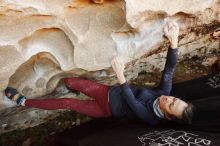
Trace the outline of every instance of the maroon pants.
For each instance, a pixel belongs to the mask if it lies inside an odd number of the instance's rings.
[[[64,109],[68,109],[83,114],[93,117],[97,117],[98,118],[103,117],[107,117],[111,116],[111,113],[108,101],[108,96],[109,86],[108,86],[95,82],[78,78],[65,78],[64,80],[65,84],[69,89],[73,89],[83,93],[84,94],[94,99],[95,100],[82,100],[70,98],[64,98],[54,99],[56,98],[50,99],[27,99],[25,103],[25,106],[32,107],[49,110]]]

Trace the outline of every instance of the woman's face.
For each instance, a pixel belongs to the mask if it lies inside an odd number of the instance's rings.
[[[175,116],[177,118],[181,118],[182,114],[184,110],[187,106],[188,104],[182,100],[178,98],[176,98],[172,96],[167,96],[163,95],[159,97],[160,104],[159,105],[161,109],[164,113],[167,118],[170,119],[171,119],[171,116]]]

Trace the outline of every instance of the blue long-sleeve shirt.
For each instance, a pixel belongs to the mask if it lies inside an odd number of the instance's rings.
[[[111,110],[113,117],[135,117],[144,121],[152,125],[158,124],[162,119],[157,116],[154,111],[153,107],[153,103],[159,96],[164,95],[169,95],[172,87],[172,78],[175,68],[177,62],[178,54],[178,49],[168,49],[167,58],[165,66],[159,86],[151,89],[149,88],[129,86],[127,82],[121,85],[116,85],[111,87],[109,93],[109,101]]]

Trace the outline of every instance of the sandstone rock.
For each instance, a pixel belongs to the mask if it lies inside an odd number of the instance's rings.
[[[166,51],[169,45],[168,41],[163,36],[163,28],[166,22],[175,20],[180,25],[180,35],[179,39],[180,51],[180,60],[193,56],[197,56],[202,60],[207,56],[219,56],[220,52],[220,42],[219,38],[220,22],[220,0],[193,0],[189,1],[181,0],[177,1],[165,0],[93,0],[0,0],[0,119],[1,117],[0,125],[4,125],[0,128],[0,133],[6,132],[18,128],[26,128],[29,126],[34,126],[46,120],[49,115],[55,115],[57,111],[51,112],[47,112],[43,110],[20,108],[5,98],[3,91],[8,85],[18,89],[22,93],[30,98],[38,98],[50,93],[55,89],[61,78],[68,77],[79,76],[93,79],[110,85],[116,83],[116,78],[110,67],[110,62],[113,56],[117,55],[121,57],[126,64],[126,76],[127,80],[134,79],[140,71],[153,72],[160,72],[164,65]],[[52,96],[47,96],[44,98],[49,98]],[[67,95],[71,97],[74,95]]]
[[[25,60],[16,48],[12,46],[4,46],[0,47],[0,55],[1,53],[0,62],[0,71],[1,69],[0,76],[0,90],[2,90],[7,86],[8,82],[8,80],[10,77],[24,60]]]

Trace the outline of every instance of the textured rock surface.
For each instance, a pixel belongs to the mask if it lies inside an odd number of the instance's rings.
[[[46,120],[48,116],[57,112],[52,112],[34,109],[18,108],[4,97],[3,91],[7,85],[17,88],[22,93],[30,98],[36,98],[51,93],[55,88],[60,78],[70,76],[82,76],[95,79],[101,82],[108,84],[116,83],[116,79],[113,75],[110,65],[111,58],[116,55],[120,56],[127,65],[126,72],[126,76],[128,80],[135,78],[140,71],[155,72],[159,71],[164,67],[165,53],[169,43],[163,37],[163,28],[167,21],[175,20],[180,25],[180,60],[189,57],[196,56],[202,59],[206,56],[219,55],[220,49],[220,0],[193,0],[189,1],[181,0],[177,1],[165,0],[124,0],[61,0],[0,0],[0,119],[0,133],[12,130],[19,127],[23,128],[36,125]]]

